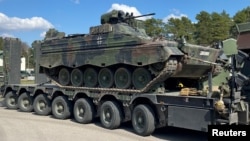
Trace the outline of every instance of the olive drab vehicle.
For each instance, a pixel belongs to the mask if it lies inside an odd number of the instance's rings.
[[[250,54],[250,26],[250,22],[244,22],[246,23],[241,23],[236,25],[237,31],[238,31],[237,42],[236,41],[237,47],[239,54],[246,56]],[[248,58],[249,59],[239,60],[239,61],[245,65],[239,66],[241,67],[241,71],[240,75],[247,81],[250,75],[249,69],[250,63],[250,59]]]
[[[240,59],[236,60],[242,64],[237,66],[240,68],[240,73],[237,75],[239,75],[241,79],[236,82],[240,82],[239,83],[238,85],[242,86],[241,93],[242,91],[242,95],[244,95],[247,99],[247,100],[250,104],[250,100],[249,91],[250,85],[249,81],[250,73],[249,69],[250,67],[250,56],[249,58],[250,52],[250,22],[244,22],[246,23],[241,23],[236,25],[238,31],[237,42],[236,42],[239,54],[242,56],[249,56],[247,57],[241,57]],[[242,59],[245,58],[247,59]]]
[[[219,50],[212,48],[189,44],[184,40],[172,41],[161,38],[152,38],[147,35],[143,26],[143,21],[135,19],[139,17],[154,15],[155,13],[138,16],[133,16],[133,14],[125,13],[119,10],[114,10],[101,16],[101,25],[90,27],[89,34],[77,34],[65,36],[60,36],[44,40],[41,44],[40,72],[45,74],[59,85],[65,87],[76,87],[96,91],[118,91],[133,93],[149,92],[156,91],[158,92],[177,88],[179,84],[189,87],[200,87],[201,82],[206,79],[207,73],[212,70],[216,70],[216,60],[219,54]]]
[[[237,37],[237,43],[238,49],[243,51],[247,53],[250,53],[250,39],[249,41],[250,37],[250,22],[245,22],[247,23],[241,23],[236,25],[237,29],[239,33]]]

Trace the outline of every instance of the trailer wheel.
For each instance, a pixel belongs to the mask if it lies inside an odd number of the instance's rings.
[[[134,129],[136,133],[142,136],[147,136],[153,133],[155,129],[155,118],[154,113],[151,107],[147,105],[142,104],[137,106],[136,106],[133,111],[132,116],[132,124]]]
[[[19,111],[25,112],[29,112],[33,111],[33,97],[32,97],[26,92],[22,93],[18,98],[18,108],[21,110]]]
[[[95,112],[94,110],[94,106],[92,102],[89,99],[81,98],[79,99],[75,102],[75,103],[73,112],[75,120],[80,123],[87,124],[85,123],[89,123],[93,120]]]
[[[18,108],[17,101],[17,95],[11,91],[10,91],[6,94],[4,102],[7,108],[10,109],[17,109]]]
[[[45,94],[39,94],[35,99],[33,105],[35,113],[39,115],[45,115],[45,116],[50,114],[51,112],[51,102],[47,97]]]
[[[63,96],[59,96],[55,98],[52,103],[52,113],[55,118],[60,119],[66,119],[70,117],[71,115],[71,107],[72,107],[70,102],[66,99],[67,98]]]
[[[100,113],[100,119],[101,123],[103,126],[104,127],[110,129],[114,129],[119,127],[121,123],[122,119],[122,115],[120,106],[115,102],[113,101],[108,101],[104,102],[101,106]]]

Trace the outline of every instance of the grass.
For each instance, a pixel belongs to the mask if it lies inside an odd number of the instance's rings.
[[[229,75],[229,72],[227,71],[228,72],[222,71],[221,73],[212,79],[212,83],[213,87],[219,87],[217,86],[221,85],[222,82],[228,82],[226,81],[226,77],[230,76]],[[204,86],[207,86],[208,85],[208,81],[205,81],[204,84]]]

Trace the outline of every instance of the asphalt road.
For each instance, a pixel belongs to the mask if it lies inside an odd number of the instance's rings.
[[[173,128],[162,128],[155,131],[153,135],[145,137],[140,136],[135,134],[131,125],[131,123],[123,123],[119,129],[111,130],[101,127],[100,123],[97,118],[93,123],[84,125],[77,123],[73,119],[62,120],[56,119],[51,116],[40,116],[33,113],[27,113],[21,112],[17,110],[10,110],[5,108],[2,101],[4,99],[0,98],[0,141],[204,141],[208,139],[205,133],[181,129]]]

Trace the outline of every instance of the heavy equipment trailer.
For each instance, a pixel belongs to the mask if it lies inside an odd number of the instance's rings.
[[[94,92],[83,90],[61,88],[54,84],[34,85],[28,85],[13,84],[6,86],[3,96],[5,97],[6,107],[10,109],[18,109],[24,112],[34,112],[39,115],[48,115],[52,113],[54,117],[61,119],[65,119],[69,118],[72,112],[76,121],[80,123],[89,123],[96,117],[100,117],[101,124],[105,127],[111,129],[117,128],[122,122],[132,120],[132,124],[136,132],[141,135],[149,135],[153,132],[155,128],[169,126],[184,128],[202,131],[207,131],[208,125],[213,124],[217,124],[217,120],[221,119],[217,117],[217,113],[214,107],[217,99],[200,96],[180,96],[178,92],[172,92],[160,94],[151,93],[133,94],[123,94],[104,92]]]
[[[73,87],[61,87],[55,84],[51,83],[50,84],[34,85],[11,84],[6,86],[3,95],[5,98],[5,104],[8,109],[18,109],[24,112],[34,112],[39,115],[47,115],[51,114],[58,119],[66,119],[71,118],[71,114],[77,122],[85,124],[92,122],[94,118],[100,118],[100,121],[103,127],[110,129],[118,128],[120,124],[126,121],[131,121],[134,129],[137,134],[144,136],[152,134],[156,128],[168,126],[176,127],[207,132],[208,130],[208,125],[235,124],[249,124],[248,118],[249,112],[247,102],[243,102],[239,94],[241,93],[236,93],[233,99],[231,98],[224,98],[223,100],[225,104],[220,105],[219,98],[212,98],[210,94],[205,96],[193,94],[197,94],[197,92],[193,93],[191,89],[186,89],[186,94],[192,94],[192,95],[179,95],[181,91],[161,93],[137,93],[137,94],[106,91],[95,91],[80,89]],[[225,107],[221,109],[224,105]]]

